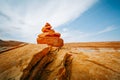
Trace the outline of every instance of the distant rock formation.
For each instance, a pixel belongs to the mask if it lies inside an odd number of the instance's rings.
[[[0,39],[0,53],[2,53],[6,51],[8,51],[12,49],[13,49],[26,45],[28,43],[16,41],[8,40],[5,41]]]
[[[56,33],[52,28],[51,30],[52,26],[48,23],[46,23],[44,27],[42,28],[42,32],[44,33],[39,34],[37,39],[37,43],[40,44],[47,44],[51,46],[60,47],[62,47],[64,45],[63,41],[64,40],[59,37],[61,36],[60,33]]]
[[[98,42],[92,43],[72,43],[64,44],[64,46],[59,49],[55,47],[52,47],[52,48],[45,44],[32,44],[20,43],[26,45],[21,46],[20,47],[18,43],[15,47],[13,44],[13,48],[9,50],[4,50],[4,52],[0,53],[0,80],[120,80],[120,42]],[[0,49],[1,51],[4,47],[8,48],[2,44],[2,48],[1,46]]]

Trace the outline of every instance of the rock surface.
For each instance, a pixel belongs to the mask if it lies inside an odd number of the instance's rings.
[[[39,34],[37,39],[37,43],[40,44],[47,44],[51,46],[60,47],[62,47],[64,43],[63,44],[63,39],[60,38],[60,33],[56,33],[52,28],[51,30],[52,26],[48,23],[47,22],[43,28],[42,27],[42,32],[44,33]]]
[[[14,48],[13,48],[9,50],[4,50],[4,52],[1,52],[0,57],[0,80],[120,80],[120,42],[98,42],[94,43],[72,43],[66,44],[62,47],[60,48],[54,47],[50,47],[46,45],[42,44],[27,44],[20,47],[13,46]],[[17,45],[19,46],[21,44]]]

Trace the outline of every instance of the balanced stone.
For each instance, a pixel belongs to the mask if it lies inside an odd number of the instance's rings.
[[[47,44],[51,46],[58,47],[62,47],[64,45],[63,41],[64,40],[60,38],[61,34],[56,32],[52,29],[51,30],[52,26],[48,23],[46,23],[44,27],[43,27],[41,31],[44,33],[39,34],[37,39],[37,43],[40,44]]]

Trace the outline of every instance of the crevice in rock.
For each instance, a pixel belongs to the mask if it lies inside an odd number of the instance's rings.
[[[49,78],[50,74],[57,68],[54,68],[54,70],[46,69],[50,67],[48,66],[51,65],[54,61],[56,59],[56,55],[57,51],[56,50],[54,51],[50,51],[48,55],[48,58],[52,60],[46,64],[43,68],[41,72],[40,71],[36,77],[36,80],[51,80]]]
[[[23,74],[20,80],[32,80],[29,78],[31,75],[32,74],[34,75],[36,73],[33,74],[34,70],[39,64],[40,62],[41,64],[41,62],[45,55],[46,56],[49,52],[49,47],[42,50],[42,51],[33,56],[33,58],[27,67],[23,70]],[[45,60],[45,62],[46,62],[46,61]],[[42,64],[43,64],[44,63],[42,63]],[[42,65],[42,67],[43,67],[43,66]]]
[[[47,55],[42,58],[43,59],[39,61],[37,65],[36,65],[32,71],[30,77],[29,75],[29,80],[39,80],[41,76],[41,74],[44,70],[44,69],[47,65],[53,61],[53,57],[52,59],[50,53],[47,54]]]
[[[61,80],[70,80],[71,73],[71,69],[72,65],[71,67],[72,60],[73,58],[71,54],[66,53],[66,55],[64,57],[63,63],[63,67],[60,67],[58,71],[56,79]],[[61,65],[62,65],[62,64],[61,63]]]
[[[110,69],[109,70],[114,72],[120,74],[119,72],[115,71],[115,70],[108,67],[95,61],[89,60],[85,60],[91,62],[102,67],[106,69]]]
[[[66,60],[64,64],[66,71],[66,80],[70,80],[71,74],[72,65],[71,65],[73,58],[71,54],[67,54],[67,56]]]

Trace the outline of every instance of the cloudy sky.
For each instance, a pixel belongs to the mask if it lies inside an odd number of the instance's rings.
[[[57,32],[61,33],[62,36],[61,36],[64,40],[66,42],[82,42],[101,41],[120,41],[120,1],[118,0],[0,0],[0,39],[9,40],[14,40],[27,42],[36,43],[36,38],[39,33],[41,33],[41,29],[43,25],[47,22],[49,22]]]

